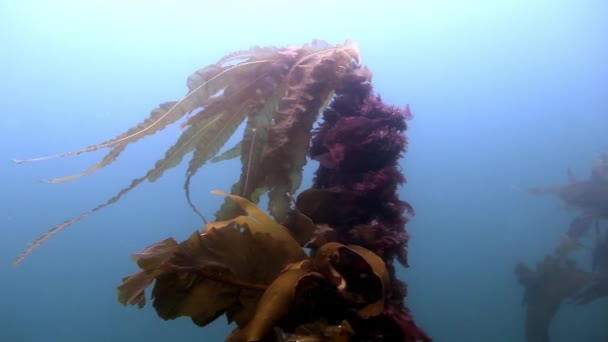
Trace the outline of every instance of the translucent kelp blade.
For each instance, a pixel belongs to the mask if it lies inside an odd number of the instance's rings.
[[[158,108],[154,109],[147,119],[114,138],[98,144],[89,146],[85,148],[66,152],[44,157],[25,159],[12,159],[16,163],[22,163],[75,155],[87,152],[92,152],[104,148],[113,147],[111,151],[98,162],[83,172],[74,175],[55,178],[48,180],[48,182],[57,183],[74,179],[93,172],[109,164],[116,159],[119,154],[123,151],[127,144],[134,142],[148,135],[152,135],[178,120],[182,115],[175,111],[170,110],[178,103],[173,101],[160,104]]]
[[[286,228],[279,224],[275,221],[252,202],[242,197],[226,193],[219,190],[213,190],[212,194],[227,196],[239,205],[251,217],[241,216],[229,220],[217,222],[209,222],[204,228],[204,232],[207,232],[214,228],[221,228],[226,226],[230,222],[234,222],[247,227],[254,233],[264,233],[268,234],[274,238],[285,243],[288,249],[297,255],[294,259],[304,259],[306,255],[300,245],[291,235]]]
[[[134,188],[146,179],[146,177],[142,177],[133,180],[129,186],[123,189],[114,196],[105,202],[77,216],[65,221],[61,224],[53,227],[35,240],[15,259],[14,264],[15,266],[22,262],[28,255],[43,244],[47,239],[70,226],[74,223],[109,205],[117,201],[125,194]]]

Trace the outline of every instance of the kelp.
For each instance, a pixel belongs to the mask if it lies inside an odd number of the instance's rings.
[[[600,231],[599,225],[596,225],[596,243],[592,255],[592,263],[593,275],[589,285],[579,293],[576,296],[575,300],[577,304],[582,305],[591,303],[597,300],[608,296],[608,231],[604,231],[603,235]]]
[[[226,338],[228,342],[260,341],[279,330],[291,335],[310,336],[320,341],[343,341],[357,333],[348,320],[367,320],[383,313],[389,277],[385,262],[374,253],[360,246],[329,243],[322,245],[317,253],[308,257],[296,241],[287,233],[287,229],[274,221],[250,201],[235,195],[228,195],[247,215],[225,221],[209,222],[201,232],[195,232],[184,242],[178,243],[170,238],[151,245],[132,256],[142,270],[124,278],[118,289],[118,299],[122,304],[143,307],[145,303],[145,289],[154,282],[152,294],[154,308],[162,319],[173,319],[183,316],[191,317],[194,323],[203,327],[224,314],[230,322],[236,322],[237,328]],[[328,335],[318,336],[318,328]]]
[[[572,298],[589,283],[591,275],[577,266],[575,262],[569,259],[555,257],[548,255],[539,263],[534,271],[521,263],[516,265],[515,270],[519,283],[525,288],[523,303],[526,308],[526,322],[525,327],[527,342],[548,342],[550,323],[564,300]]]
[[[549,331],[550,323],[565,299],[573,300],[578,305],[587,304],[608,295],[608,234],[600,235],[600,221],[608,218],[608,154],[603,154],[594,162],[588,179],[579,179],[568,169],[568,182],[563,185],[527,188],[528,192],[539,195],[548,194],[556,195],[568,207],[576,210],[578,214],[570,223],[564,234],[560,234],[559,242],[552,255],[547,255],[533,270],[520,263],[515,266],[515,273],[519,282],[525,288],[524,303],[526,307],[526,341],[536,342],[549,341]],[[581,268],[570,258],[570,254],[577,250],[592,251],[592,272]],[[596,235],[596,246],[592,249],[581,242],[592,228],[595,227]]]
[[[405,261],[405,243],[408,237],[403,233],[404,212],[412,208],[395,197],[396,186],[404,180],[399,173],[396,161],[404,150],[405,140],[398,135],[406,127],[402,124],[407,112],[383,106],[377,97],[367,99],[368,92],[362,92],[363,98],[358,102],[361,107],[352,109],[351,114],[364,112],[370,117],[354,120],[335,121],[328,135],[342,138],[325,138],[325,148],[333,150],[338,143],[348,147],[337,162],[322,163],[314,182],[322,187],[307,189],[294,200],[295,205],[284,225],[300,245],[311,247],[311,258],[290,265],[281,271],[259,299],[256,312],[248,323],[242,324],[228,337],[227,341],[258,341],[275,332],[277,327],[289,335],[326,341],[353,337],[360,340],[378,339],[384,336],[385,340],[405,341],[430,340],[414,323],[403,303],[406,288],[394,277],[394,269],[385,263],[395,257]],[[244,218],[207,224],[205,231],[233,223],[248,224]],[[364,86],[369,79],[369,73],[361,72],[352,77],[351,82]],[[363,162],[360,150],[380,158],[380,163],[371,162],[360,164],[352,160]],[[239,206],[253,208],[252,203],[231,195]],[[345,319],[353,329],[352,336],[341,328]],[[349,102],[338,94],[335,106]],[[342,161],[350,162],[348,171],[341,169]],[[345,89],[359,89],[346,81]],[[323,335],[328,331],[339,331],[338,335]],[[262,217],[258,221],[277,227]],[[359,135],[349,135],[353,126]],[[358,126],[357,120],[366,124]],[[375,130],[385,132],[375,135]],[[349,137],[357,142],[347,142]],[[311,324],[317,328],[309,331]],[[317,301],[305,300],[316,297]]]
[[[591,178],[579,180],[568,170],[568,176],[569,182],[563,185],[540,187],[530,187],[526,189],[530,193],[539,195],[548,194],[557,195],[566,206],[577,210],[579,214],[570,224],[567,233],[568,237],[577,240],[581,238],[588,233],[593,224],[599,221],[608,219],[608,179],[608,160],[604,170],[605,175],[598,170],[595,170],[602,167],[595,164],[592,170],[592,174]]]
[[[407,267],[407,214],[413,214],[413,209],[397,195],[398,188],[405,180],[398,163],[406,148],[406,121],[411,115],[409,107],[401,108],[386,105],[379,96],[372,93],[370,70],[360,65],[358,51],[352,43],[334,46],[314,40],[308,45],[281,48],[257,47],[232,53],[188,77],[188,93],[181,100],[162,104],[142,123],[113,139],[83,149],[53,156],[58,157],[109,148],[110,152],[99,162],[81,174],[50,180],[57,182],[76,178],[107,166],[130,144],[179,120],[184,131],[154,167],[104,203],[52,229],[37,240],[17,259],[16,264],[50,236],[86,216],[114,202],[146,180],[155,181],[191,152],[184,185],[187,202],[205,221],[205,227],[180,243],[170,238],[151,245],[132,256],[141,270],[123,279],[118,288],[118,300],[125,305],[145,306],[145,289],[152,286],[152,304],[159,316],[166,320],[186,316],[202,327],[223,315],[238,327],[226,338],[228,342],[279,341],[431,341],[415,323],[405,304],[406,286],[395,276],[394,258]],[[240,156],[241,174],[228,193],[213,191],[227,197],[212,222],[207,222],[190,199],[190,184],[197,171],[207,162],[219,162]],[[308,157],[321,162],[310,188],[292,199],[302,180],[302,169]],[[244,122],[244,136],[232,146],[223,145]],[[268,215],[256,205],[264,193],[268,195]],[[317,129],[312,129],[320,113],[324,118]]]
[[[79,154],[109,148],[110,150],[100,161],[81,173],[50,179],[51,184],[71,180],[103,168],[115,160],[127,146],[182,119],[183,131],[178,139],[145,175],[137,178],[107,201],[52,228],[33,242],[15,261],[16,265],[51,236],[83,218],[117,201],[124,195],[146,180],[153,182],[162,176],[165,171],[179,164],[188,153],[192,154],[188,165],[184,187],[188,204],[204,219],[191,200],[189,188],[192,177],[209,160],[220,161],[239,155],[242,162],[242,170],[240,178],[231,189],[232,193],[255,200],[265,192],[269,193],[269,210],[279,222],[285,217],[289,206],[288,193],[293,193],[300,186],[302,169],[306,159],[312,126],[319,114],[328,103],[336,89],[340,88],[342,77],[358,67],[359,57],[356,46],[349,42],[342,45],[333,46],[321,41],[314,41],[310,44],[282,48],[270,47],[256,47],[227,55],[218,61],[195,72],[187,79],[188,93],[178,101],[165,102],[151,112],[147,119],[114,138],[85,148],[40,158],[13,160],[18,163]],[[218,156],[219,151],[245,119],[247,123],[242,140],[224,154]],[[219,219],[227,219],[239,214],[238,208],[227,202],[217,214]]]

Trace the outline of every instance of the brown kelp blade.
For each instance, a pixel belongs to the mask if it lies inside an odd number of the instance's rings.
[[[84,171],[76,174],[50,179],[46,182],[53,183],[57,183],[72,180],[91,173],[106,166],[115,160],[128,144],[136,141],[148,135],[152,135],[178,120],[183,114],[173,109],[179,103],[175,101],[169,101],[161,104],[151,112],[147,119],[114,138],[95,145],[91,145],[84,148],[61,153],[49,156],[25,159],[13,159],[12,161],[19,164],[27,162],[39,161],[63,157],[96,151],[105,148],[112,147],[111,151],[106,154],[101,160]]]
[[[58,232],[64,229],[74,223],[87,216],[91,214],[95,210],[91,210],[82,214],[70,219],[63,222],[63,223],[52,228],[43,235],[39,237],[35,240],[21,253],[18,256],[14,261],[14,265],[16,266],[24,260],[30,253],[41,245],[45,241],[53,235]]]
[[[193,151],[185,186],[189,203],[200,216],[189,197],[189,180],[200,167],[215,156],[240,124],[246,119],[261,111],[269,117],[282,113],[288,113],[290,106],[300,107],[303,102],[287,97],[276,111],[273,105],[269,105],[269,99],[283,99],[286,88],[295,89],[299,83],[307,82],[307,78],[290,77],[290,73],[298,74],[298,70],[308,68],[307,63],[320,66],[327,59],[337,61],[340,55],[338,66],[343,68],[354,60],[358,60],[358,53],[352,44],[336,47],[321,44],[281,49],[269,48],[257,48],[227,56],[216,63],[198,71],[188,79],[189,93],[178,101],[162,103],[146,120],[113,139],[81,149],[55,155],[50,157],[59,157],[89,152],[108,147],[113,148],[102,160],[79,174],[51,179],[52,183],[70,180],[95,171],[112,163],[127,145],[149,135],[153,134],[197,109],[202,109],[184,123],[188,127],[175,143],[145,176],[137,178],[107,201],[86,212],[52,228],[36,240],[15,260],[16,265],[51,236],[83,218],[115,202],[146,179],[152,181],[162,176],[165,171],[179,164],[185,155]],[[281,183],[279,188],[294,192],[291,188],[299,184],[302,165],[298,165],[289,181]],[[276,190],[276,196],[270,195],[271,203],[275,197],[284,197],[284,190]],[[47,158],[43,157],[26,160],[14,160],[19,163]],[[246,59],[238,64],[225,65],[238,59]],[[250,177],[254,168],[244,168]],[[260,159],[256,157],[247,159],[257,163]],[[257,184],[251,188],[263,188],[264,184]],[[272,120],[266,120],[265,125],[270,125]],[[331,91],[325,88],[324,94]],[[318,97],[316,93],[311,97]]]
[[[232,200],[250,216],[241,216],[224,221],[218,221],[210,222],[204,227],[203,231],[208,232],[214,229],[220,229],[225,226],[230,222],[234,222],[248,227],[252,232],[266,234],[281,242],[287,247],[290,260],[298,261],[302,259],[306,256],[299,244],[289,232],[286,228],[275,221],[262,210],[252,202],[245,198],[231,194],[218,190],[213,190],[213,194],[226,196]]]
[[[124,195],[136,187],[145,180],[154,180],[161,176],[164,171],[178,164],[182,157],[189,152],[187,141],[192,140],[190,136],[186,133],[191,129],[200,131],[204,131],[208,124],[205,120],[191,127],[187,130],[173,147],[169,150],[164,158],[158,161],[153,169],[149,170],[145,176],[133,179],[130,185],[122,189],[114,196],[109,199],[105,202],[93,208],[50,229],[46,233],[39,237],[24,250],[16,259],[14,264],[17,265],[34,250],[42,245],[48,238],[70,226],[74,223],[107,206],[116,202]],[[203,216],[197,211],[198,214],[205,220]]]
[[[19,264],[23,259],[50,237],[83,218],[115,202],[146,179],[153,181],[161,176],[164,171],[179,164],[185,154],[197,147],[197,152],[194,157],[197,161],[211,159],[226,141],[237,126],[244,118],[241,112],[236,118],[225,115],[211,115],[205,112],[207,108],[201,112],[207,117],[192,124],[180,137],[177,143],[168,150],[164,158],[158,161],[153,169],[147,172],[146,176],[134,179],[129,186],[121,190],[113,197],[104,203],[59,225],[52,228],[29,245],[15,260],[15,265]],[[188,93],[183,99],[177,102],[168,102],[162,105],[152,114],[148,120],[126,132],[122,135],[104,143],[76,151],[68,152],[57,155],[58,157],[92,151],[115,144],[121,144],[114,149],[100,162],[81,174],[89,173],[108,164],[124,149],[125,144],[136,140],[144,136],[145,132],[161,122],[165,125],[169,124],[167,117],[174,121],[203,104],[211,97],[209,84],[212,80],[217,88],[218,74],[209,80],[199,85]],[[76,178],[77,175],[49,180],[54,182]],[[209,134],[215,134],[216,139],[212,141],[205,136]],[[208,143],[201,148],[200,140]],[[230,68],[235,71],[238,65]],[[204,153],[205,149],[212,152]],[[199,156],[203,154],[203,159]]]
[[[306,256],[299,246],[294,247],[284,241],[281,232],[283,228],[275,222],[273,227],[268,227],[263,224],[268,217],[256,206],[237,196],[230,198],[238,201],[246,207],[252,219],[245,223],[240,216],[227,222],[209,223],[215,227],[204,232],[196,231],[186,240],[178,244],[171,238],[152,244],[139,253],[134,254],[134,258],[141,270],[125,278],[118,288],[118,298],[121,303],[143,306],[145,300],[144,289],[155,282],[152,294],[154,308],[162,319],[174,319],[181,316],[190,316],[196,324],[204,326],[225,313],[229,321],[234,321],[239,325],[243,325],[251,319],[258,301],[262,294],[282,270],[289,264],[303,260]]]
[[[60,224],[53,227],[35,240],[15,259],[14,264],[16,266],[22,262],[29,254],[42,245],[47,239],[70,226],[74,223],[109,205],[119,200],[126,193],[134,188],[146,179],[146,177],[139,177],[141,178],[134,179],[129,186],[123,189],[114,196],[105,202],[77,216],[67,220]]]
[[[243,63],[223,69],[219,68],[209,68],[204,76],[200,76],[194,80],[190,76],[188,84],[192,87],[186,96],[178,101],[166,102],[151,112],[150,116],[142,122],[116,137],[98,144],[88,146],[84,148],[48,156],[28,159],[12,159],[16,163],[22,163],[56,158],[90,152],[109,147],[117,147],[99,162],[82,172],[77,174],[51,179],[47,182],[54,183],[71,180],[93,172],[113,162],[127,144],[132,143],[148,135],[152,135],[178,120],[187,114],[200,107],[206,106],[212,109],[218,107],[207,106],[216,93],[236,82],[231,73],[239,72],[243,69],[260,64],[267,64],[273,61],[263,60],[253,62]]]

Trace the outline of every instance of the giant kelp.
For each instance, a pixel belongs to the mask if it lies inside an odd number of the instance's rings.
[[[49,180],[54,183],[70,180],[103,168],[115,160],[128,145],[156,132],[185,117],[181,125],[184,129],[177,142],[166,151],[165,156],[157,161],[154,167],[102,204],[53,228],[37,239],[15,260],[17,264],[48,238],[79,220],[116,201],[145,180],[154,181],[161,177],[166,170],[179,164],[186,155],[191,153],[184,186],[188,202],[198,214],[190,198],[189,187],[191,178],[206,162],[215,157],[219,160],[241,155],[242,174],[230,192],[254,200],[265,192],[269,193],[269,208],[272,215],[280,221],[285,215],[290,202],[285,193],[292,193],[300,186],[302,169],[305,162],[312,125],[337,88],[341,86],[341,77],[359,66],[359,56],[355,45],[349,42],[334,47],[320,40],[309,44],[284,48],[256,47],[227,55],[215,63],[198,70],[187,79],[188,92],[180,101],[165,102],[151,112],[148,118],[116,137],[98,144],[48,157],[16,160],[17,163],[78,154],[106,148],[111,149],[100,161],[81,173]],[[247,123],[242,140],[226,154],[218,156],[218,152],[245,119]],[[227,218],[239,213],[235,206],[225,205],[217,216]]]
[[[599,166],[595,165],[592,171],[592,176],[587,179],[577,179],[569,170],[568,174],[569,182],[563,185],[542,187],[531,187],[526,190],[533,194],[550,194],[557,195],[567,207],[577,210],[579,214],[570,224],[567,235],[574,239],[578,239],[587,234],[592,224],[600,220],[604,220],[608,219],[608,179],[608,165],[605,171],[606,175],[600,174]],[[608,164],[608,158],[605,163]]]
[[[608,297],[608,231],[605,231],[603,235],[600,231],[599,225],[596,225],[596,243],[592,255],[592,268],[594,272],[591,282],[584,290],[577,294],[576,299],[577,304],[587,304],[604,297]]]
[[[196,325],[204,326],[224,314],[230,322],[235,322],[238,326],[226,340],[235,342],[258,341],[275,336],[278,326],[285,332],[295,333],[310,324],[323,327],[321,336],[316,336],[314,332],[299,332],[300,336],[338,341],[343,332],[350,331],[351,336],[359,330],[351,327],[348,322],[364,321],[382,314],[389,277],[384,261],[368,249],[354,245],[345,245],[333,242],[323,244],[315,254],[309,257],[285,228],[274,221],[250,201],[235,195],[228,195],[246,214],[229,220],[209,222],[201,232],[195,232],[181,244],[170,238],[151,245],[132,256],[142,270],[124,278],[118,289],[118,298],[121,303],[143,307],[145,303],[144,289],[153,283],[153,306],[161,318],[166,320],[188,315]],[[323,336],[328,331],[335,331],[328,336]]]
[[[558,245],[552,255],[548,255],[540,262],[535,271],[520,263],[516,265],[515,272],[521,285],[525,288],[524,303],[526,307],[526,332],[527,340],[532,342],[549,341],[549,329],[551,321],[565,299],[570,299],[580,305],[586,304],[608,295],[608,234],[601,235],[600,222],[608,218],[608,155],[604,154],[594,162],[589,178],[580,180],[570,171],[568,171],[569,182],[563,185],[544,187],[533,187],[526,189],[533,194],[556,194],[565,205],[576,210],[578,214],[570,223],[565,233],[561,234]],[[590,250],[580,242],[588,233],[595,226],[596,236],[596,244],[592,251],[592,270],[588,271],[576,264],[569,256],[573,251],[581,249]]]
[[[579,268],[573,260],[552,256],[546,256],[537,266],[535,271],[520,263],[516,265],[515,270],[519,283],[525,288],[523,303],[526,308],[526,322],[525,327],[527,342],[548,342],[550,322],[557,312],[563,301],[574,296],[586,286],[591,277],[589,273]]]
[[[184,132],[153,168],[103,204],[54,228],[37,240],[17,259],[17,263],[51,235],[89,214],[117,201],[120,197],[145,180],[155,181],[169,168],[178,164],[187,153],[192,152],[184,185],[188,203],[198,213],[190,198],[190,179],[208,161],[219,161],[240,156],[242,164],[241,174],[229,193],[214,192],[228,197],[214,219],[181,243],[171,238],[153,244],[133,256],[140,270],[124,278],[118,289],[118,301],[125,305],[145,306],[145,289],[152,285],[153,306],[162,319],[190,316],[194,323],[203,326],[222,316],[238,325],[225,341],[234,342],[274,341],[431,341],[416,324],[404,303],[406,285],[395,277],[394,258],[407,266],[406,214],[414,212],[408,203],[399,199],[397,189],[405,180],[397,163],[406,149],[405,129],[410,109],[388,106],[372,92],[370,71],[359,63],[358,51],[351,43],[335,46],[316,41],[303,46],[282,48],[258,47],[228,55],[216,63],[198,71],[188,79],[189,93],[180,101],[164,103],[145,121],[115,138],[88,148],[57,155],[64,156],[110,147],[110,151],[102,160],[81,174],[50,180],[60,182],[92,172],[109,164],[131,143],[183,118]],[[292,198],[300,183],[307,156],[320,161],[312,187]],[[241,140],[223,153],[217,153],[239,125],[246,120],[245,131]],[[268,193],[270,216],[256,206],[262,193]],[[322,111],[324,120],[316,131],[312,127]]]

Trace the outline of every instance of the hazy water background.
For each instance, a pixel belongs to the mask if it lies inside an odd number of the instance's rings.
[[[180,133],[176,126],[129,147],[111,167],[69,183],[50,185],[37,180],[74,173],[97,161],[99,153],[24,165],[11,165],[9,158],[47,155],[84,146],[110,138],[144,118],[159,103],[181,97],[185,92],[187,75],[230,52],[256,45],[302,44],[316,37],[337,44],[350,37],[358,42],[364,62],[373,70],[375,88],[388,103],[410,105],[415,115],[408,132],[410,147],[403,164],[408,181],[401,193],[418,212],[409,225],[411,268],[399,273],[409,284],[408,304],[420,325],[438,341],[523,341],[522,291],[511,270],[517,261],[533,264],[549,253],[575,213],[562,210],[557,200],[533,197],[519,190],[520,186],[564,183],[566,167],[585,177],[595,156],[608,149],[608,22],[607,1],[327,1],[164,1],[24,1],[0,2],[0,92],[3,106],[0,121],[0,187],[0,341],[220,341],[227,330],[223,319],[202,330],[186,319],[164,322],[148,307],[141,311],[117,304],[115,289],[121,277],[136,270],[128,254],[170,235],[182,240],[202,224],[186,205],[182,189],[185,166],[176,167],[155,183],[145,183],[116,204],[58,234],[16,269],[10,264],[23,247],[46,229],[99,203],[151,167]],[[552,341],[607,341],[608,300],[583,307],[564,306],[552,325]],[[193,181],[195,201],[211,215],[222,200],[208,193],[213,188],[227,189],[240,170],[236,162],[204,167]]]

